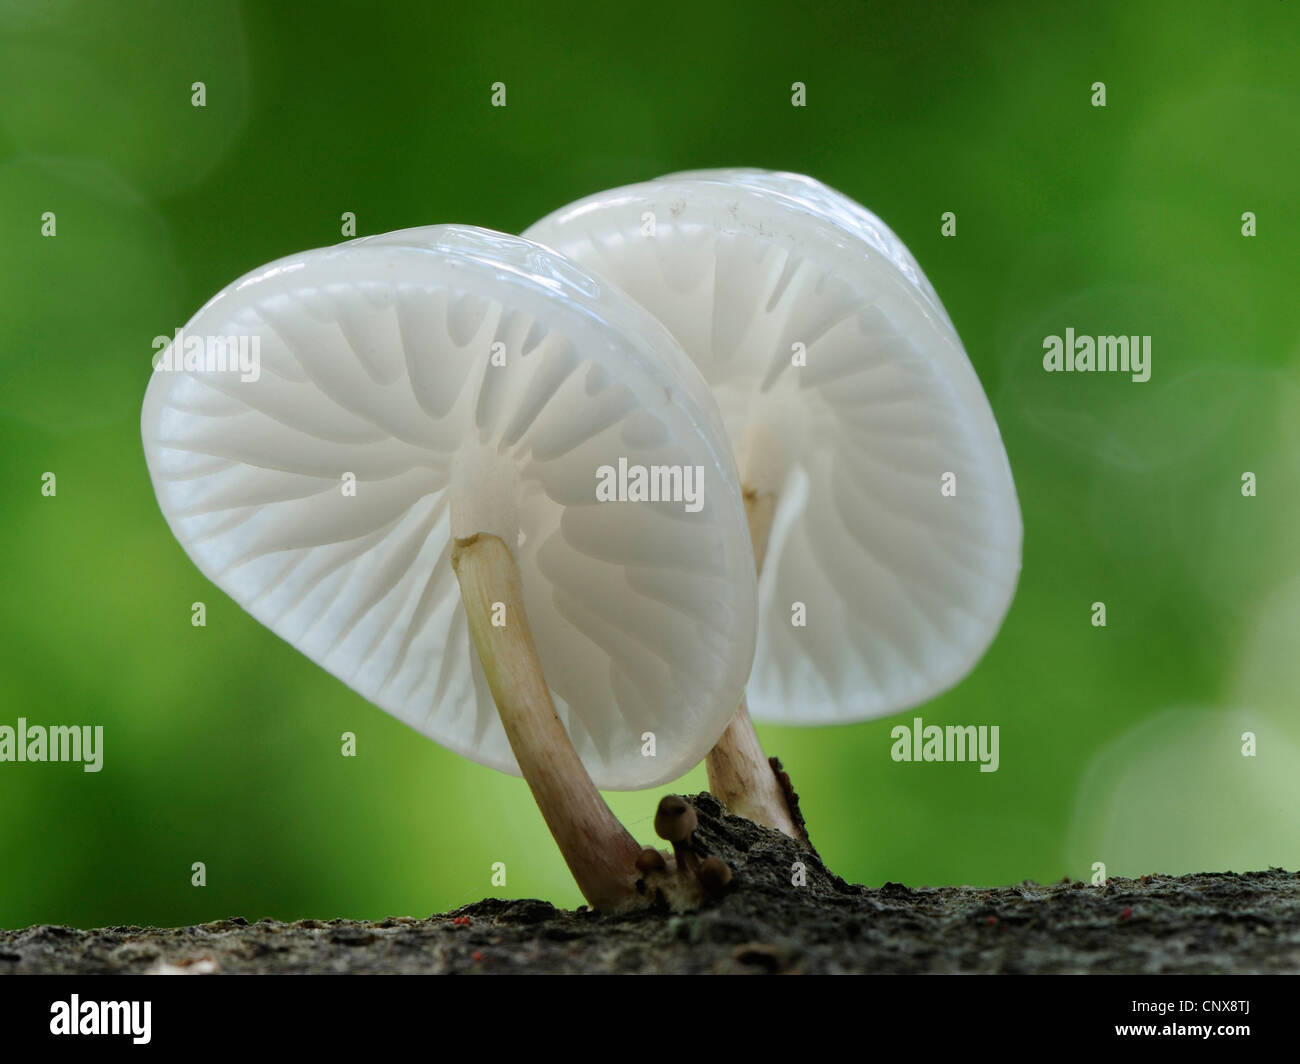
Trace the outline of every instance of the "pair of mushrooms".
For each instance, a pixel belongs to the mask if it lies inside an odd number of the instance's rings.
[[[891,231],[858,204],[805,176],[742,170],[688,173],[598,194],[547,216],[520,237],[459,225],[410,229],[287,257],[252,272],[217,294],[185,327],[186,337],[255,339],[261,367],[255,381],[197,353],[152,376],[141,426],[155,494],[174,535],[204,574],[261,622],[372,702],[458,754],[524,778],[587,902],[619,910],[691,875],[712,890],[728,876],[696,859],[670,799],[655,822],[675,848],[673,865],[634,842],[597,791],[656,787],[706,759],[711,790],[733,811],[797,837],[802,831],[749,718],[800,724],[858,721],[919,704],[972,669],[1001,623],[1019,575],[1021,523],[1009,466],[986,398],[944,309],[910,254]],[[603,502],[596,486],[616,469],[623,495]]]

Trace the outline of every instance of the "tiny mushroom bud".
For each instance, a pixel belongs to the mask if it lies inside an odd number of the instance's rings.
[[[679,795],[667,795],[659,802],[654,821],[655,832],[662,838],[672,844],[679,872],[693,871],[697,861],[689,846],[690,839],[698,824],[698,818],[694,807]]]
[[[751,667],[755,634],[755,579],[741,491],[719,412],[702,377],[661,325],[623,293],[599,284],[572,262],[530,241],[470,227],[438,226],[373,237],[288,257],[249,273],[208,302],[184,330],[201,343],[252,337],[258,372],[230,373],[226,363],[176,357],[180,372],[154,372],[141,422],[146,459],[161,509],[178,541],[202,571],[262,623],[375,704],[462,756],[524,777],[584,896],[597,909],[635,905],[639,847],[610,811],[596,788],[642,789],[676,778],[704,756],[733,713]],[[691,506],[680,499],[629,495],[601,504],[600,469],[626,466],[696,473]],[[660,736],[655,759],[640,755],[644,732]]]
[[[1020,574],[1022,524],[1009,464],[990,406],[947,313],[911,254],[883,222],[857,203],[807,176],[751,170],[717,170],[679,174],[590,196],[549,215],[526,231],[629,293],[665,324],[700,368],[719,402],[739,467],[760,576],[758,649],[747,695],[755,717],[788,724],[843,723],[881,716],[924,702],[956,683],[975,666],[1001,625]],[[732,811],[799,837],[791,804],[765,758],[744,703],[707,760],[710,788]],[[651,237],[640,220],[649,212],[657,221]]]
[[[720,858],[714,856],[703,859],[697,870],[697,876],[706,893],[711,897],[720,897],[732,880],[732,871],[729,865]]]
[[[636,859],[636,867],[641,873],[663,872],[666,868],[666,863],[663,855],[659,850],[652,847],[645,847]]]
[[[676,795],[667,795],[660,801],[655,815],[654,826],[656,833],[666,841],[675,843],[686,841],[698,826],[698,817],[693,807],[681,797]]]

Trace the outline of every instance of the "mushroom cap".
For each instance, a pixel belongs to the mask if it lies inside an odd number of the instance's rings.
[[[794,724],[847,722],[885,715],[930,699],[966,676],[988,647],[1009,608],[1020,570],[1022,523],[1009,463],[989,404],[944,307],[910,253],[885,224],[853,200],[806,176],[751,170],[686,172],[589,196],[542,219],[526,232],[625,290],[665,324],[700,368],[719,401],[745,489],[775,494],[777,502],[759,585],[759,633],[755,667],[747,691],[751,713],[759,719]],[[956,495],[940,494],[945,473],[955,473]],[[804,603],[806,628],[793,625],[795,603]]]
[[[654,828],[657,834],[666,841],[675,842],[682,842],[688,839],[698,826],[698,817],[693,806],[679,795],[666,795],[661,800],[657,808],[654,820]]]
[[[253,271],[220,292],[185,326],[184,337],[242,337],[261,346],[258,379],[209,365],[154,372],[142,407],[143,448],[160,506],[178,541],[204,574],[257,619],[373,703],[449,749],[502,771],[519,773],[470,636],[450,555],[453,539],[484,531],[501,536],[518,560],[527,617],[558,713],[597,787],[635,790],[672,780],[700,761],[725,727],[741,697],[755,646],[756,588],[742,500],[724,428],[706,383],[661,325],[621,292],[597,284],[579,268],[529,240],[469,227],[436,225],[292,255]],[[634,465],[702,468],[702,507],[690,513],[682,501],[596,502],[597,470],[622,458]],[[642,756],[646,731],[655,733],[655,757]]]

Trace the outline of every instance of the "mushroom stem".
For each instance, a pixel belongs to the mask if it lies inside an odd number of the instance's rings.
[[[774,768],[764,753],[747,708],[744,697],[728,726],[706,758],[706,768],[710,791],[731,811],[764,826],[776,829],[800,841],[806,842],[806,836],[797,826],[783,787]],[[761,572],[776,501],[773,492],[758,492],[745,488],[744,498],[757,569]]]
[[[767,548],[771,526],[775,511],[776,497],[773,492],[759,492],[746,488],[744,492],[744,500],[748,525],[755,558],[756,571],[761,574]]]
[[[802,841],[778,778],[762,749],[744,698],[731,721],[706,758],[706,768],[710,792],[724,804],[729,811]]]
[[[636,900],[637,859],[642,849],[613,814],[590,779],[554,707],[526,616],[519,570],[512,553],[500,536],[481,533],[455,541],[450,559],[461,590],[471,635],[507,736],[523,776],[582,894],[595,909],[619,909]],[[504,606],[505,625],[495,626],[492,622],[497,603]]]
[[[698,824],[697,814],[692,806],[678,795],[666,795],[659,803],[654,822],[656,833],[672,845],[678,874],[691,874],[697,870],[698,861],[691,849],[690,839]]]

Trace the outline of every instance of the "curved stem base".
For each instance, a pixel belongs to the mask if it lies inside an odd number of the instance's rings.
[[[616,818],[592,782],[554,708],[525,613],[520,575],[514,557],[504,541],[492,534],[482,533],[455,542],[450,560],[459,583],[471,635],[516,760],[542,814],[583,896],[596,909],[621,909],[638,902],[636,859],[642,849]],[[499,619],[504,606],[504,625],[493,625],[494,610]]]
[[[730,812],[743,816],[758,824],[775,829],[806,844],[808,840],[802,825],[802,817],[792,808],[788,791],[788,780],[782,781],[763,751],[747,708],[743,699],[736,713],[706,759],[706,769],[711,793],[723,803]]]

